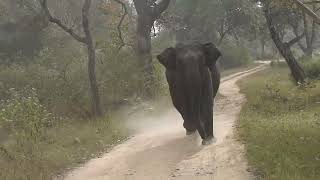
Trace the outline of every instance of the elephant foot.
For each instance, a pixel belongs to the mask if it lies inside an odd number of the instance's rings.
[[[216,140],[213,136],[209,136],[211,137],[208,137],[202,140],[202,145],[208,145],[212,144],[216,142]]]
[[[192,135],[197,132],[195,131],[197,130],[190,131],[192,130],[186,130],[186,134],[187,136]]]

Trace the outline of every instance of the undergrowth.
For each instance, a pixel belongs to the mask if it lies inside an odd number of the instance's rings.
[[[320,180],[320,81],[313,81],[309,84],[303,87],[297,87],[289,78],[287,68],[279,67],[274,67],[254,75],[240,82],[241,91],[246,95],[248,101],[241,111],[240,118],[239,132],[241,140],[245,143],[247,150],[247,156],[250,164],[255,170],[255,174],[258,178],[270,180]]]

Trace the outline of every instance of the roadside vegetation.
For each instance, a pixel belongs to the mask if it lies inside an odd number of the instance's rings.
[[[255,174],[259,179],[274,180],[315,180],[320,179],[320,85],[320,81],[316,79],[311,79],[312,75],[309,80],[311,82],[304,86],[296,86],[289,74],[289,69],[273,62],[273,67],[256,74],[239,82],[241,88],[241,92],[245,94],[247,98],[247,102],[241,111],[239,125],[239,132],[241,140],[245,143],[247,151],[247,157],[252,168]]]
[[[60,1],[48,0],[31,1],[27,0],[0,0],[0,179],[10,180],[21,179],[42,180],[51,178],[78,164],[107,150],[115,144],[120,142],[131,134],[124,124],[126,117],[124,111],[130,109],[130,113],[148,110],[161,115],[159,108],[170,102],[167,84],[165,80],[164,69],[157,61],[155,57],[165,49],[178,43],[199,42],[204,43],[213,42],[223,54],[219,61],[224,76],[253,67],[252,63],[254,59],[271,59],[278,58],[279,51],[288,52],[292,62],[291,52],[286,49],[277,49],[274,44],[286,44],[285,48],[299,49],[294,44],[299,42],[300,53],[310,57],[319,45],[314,40],[318,33],[311,18],[305,18],[301,10],[291,9],[292,5],[276,0],[253,1],[241,0],[206,0],[202,1],[188,0],[144,0],[110,0],[104,1],[84,0],[82,4],[77,0]],[[319,84],[316,80],[305,87],[296,87],[288,81],[288,74],[276,65],[275,69],[264,75],[244,83],[243,87],[251,87],[243,90],[253,95],[252,102],[260,105],[261,100],[266,101],[268,106],[260,107],[262,112],[269,112],[268,108],[273,108],[271,115],[275,118],[283,113],[289,102],[288,116],[295,113],[306,114],[310,111],[316,112],[315,105],[319,100],[315,86]],[[319,62],[301,60],[308,77],[314,79],[319,78]],[[254,113],[249,102],[243,112]],[[275,42],[273,38],[278,36],[282,40],[291,40],[287,42]],[[278,73],[276,80],[263,81],[264,77],[274,77]],[[299,69],[299,64],[295,64],[293,71]],[[281,8],[281,13],[270,12]],[[290,93],[278,94],[290,89]],[[306,142],[309,136],[301,136]],[[251,123],[247,123],[246,128],[250,129]],[[300,69],[296,76],[303,74]],[[292,101],[295,94],[300,96]],[[260,118],[270,118],[262,114]],[[123,115],[119,119],[118,112]],[[311,121],[303,126],[312,124]],[[243,122],[251,120],[246,118]]]
[[[66,168],[74,167],[87,160],[97,156],[102,152],[106,152],[114,145],[125,140],[128,135],[128,130],[120,123],[121,119],[116,119],[112,116],[107,116],[96,119],[88,119],[80,115],[67,116],[54,110],[54,107],[58,107],[64,105],[59,103],[59,99],[52,99],[55,93],[60,93],[61,98],[68,98],[62,95],[68,92],[64,89],[55,89],[44,91],[44,89],[37,89],[27,86],[21,89],[10,88],[5,91],[6,94],[0,104],[0,179],[8,180],[17,179],[31,179],[38,180],[49,179],[65,172]],[[23,83],[32,82],[34,81],[26,77],[26,81],[21,81],[18,83],[12,80],[11,83],[17,83],[14,87],[23,86]],[[41,91],[46,92],[47,97],[40,95]],[[9,78],[9,76],[0,76],[3,78]],[[51,102],[51,106],[46,105]],[[10,73],[14,74],[14,71]]]
[[[68,169],[76,167],[90,159],[95,158],[100,156],[102,152],[107,152],[115,145],[125,140],[128,134],[126,129],[111,119],[106,118],[89,122],[67,121],[69,122],[57,121],[49,127],[42,127],[45,126],[33,121],[41,120],[33,116],[25,119],[33,118],[31,122],[24,122],[26,127],[21,127],[15,130],[8,141],[0,146],[0,152],[1,156],[0,161],[0,179],[7,180],[21,179],[44,180],[62,176],[66,173]]]
[[[311,59],[310,58],[308,59],[303,59],[302,61],[302,65],[305,71],[307,78],[311,79],[315,79],[320,80],[320,57],[315,57]]]
[[[85,56],[81,53],[72,55],[64,54],[47,54],[34,59],[32,63],[13,63],[7,66],[0,66],[0,170],[0,178],[5,180],[24,179],[40,180],[49,179],[57,175],[62,174],[69,168],[76,167],[89,159],[96,157],[101,153],[106,152],[129,136],[130,132],[125,125],[126,112],[120,109],[131,106],[133,113],[142,109],[133,109],[141,106],[142,101],[141,96],[143,92],[140,71],[134,57],[127,52],[123,52],[114,56],[107,61],[100,64],[97,71],[102,103],[105,116],[98,118],[93,118],[90,112],[90,101],[88,80],[84,73],[86,64],[83,60]],[[165,94],[164,89],[166,85],[163,80],[163,70],[156,66],[156,73],[158,73],[154,87],[155,99]],[[60,59],[65,61],[60,64],[53,64]],[[122,117],[118,117],[118,113],[123,113]],[[103,59],[108,58],[101,55]],[[106,47],[106,51],[111,50]],[[150,107],[141,107],[145,109]]]

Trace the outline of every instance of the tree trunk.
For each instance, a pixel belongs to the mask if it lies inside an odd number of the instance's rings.
[[[303,4],[305,3],[300,0],[294,0],[294,1],[301,10],[312,18],[315,23],[320,24],[320,18],[316,13],[315,9],[313,10],[310,9],[307,5],[308,4]]]
[[[261,45],[261,57],[259,58],[264,59],[265,55],[265,45],[266,43],[264,38],[262,38],[260,39]]]
[[[309,46],[307,46],[307,48],[305,54],[307,57],[312,58],[313,54],[313,48]]]
[[[218,46],[220,46],[221,45],[226,34],[227,33],[222,33],[220,36],[219,40],[218,41]]]
[[[288,46],[287,48],[285,44],[283,47],[282,42],[275,42],[281,54],[285,59],[291,71],[291,73],[297,84],[300,83],[304,83],[305,81],[305,75],[304,71],[296,60],[291,51],[289,47]]]
[[[310,33],[310,31],[308,19],[307,20],[306,14],[303,15],[304,27],[304,31],[306,38],[305,37],[306,43],[305,54],[306,56],[311,58],[312,56],[313,50],[312,43],[313,45],[314,31],[314,23],[311,31]]]
[[[96,81],[95,66],[96,58],[95,49],[92,36],[91,34],[89,20],[89,13],[91,5],[92,0],[85,0],[82,9],[82,25],[85,36],[84,37],[75,33],[73,29],[68,27],[62,23],[62,21],[58,19],[53,17],[48,8],[47,4],[47,0],[44,0],[40,1],[45,14],[50,22],[54,23],[67,33],[71,35],[74,39],[81,43],[85,44],[88,50],[88,72],[90,85],[91,97],[91,103],[93,116],[96,117],[102,116],[102,112],[99,93],[97,79]]]
[[[94,45],[92,37],[90,30],[89,19],[89,11],[91,3],[91,0],[85,0],[85,3],[82,10],[83,28],[85,34],[85,38],[86,44],[88,51],[88,70],[90,85],[91,92],[92,98],[91,97],[92,105],[92,111],[95,117],[97,117],[102,116],[102,112],[101,108],[99,91],[98,88],[98,84],[96,78],[95,68],[96,64],[96,57]]]
[[[103,116],[102,115],[102,113],[100,99],[99,90],[96,78],[95,67],[96,60],[95,55],[95,50],[92,43],[91,45],[87,45],[88,53],[88,71],[90,84],[90,88],[92,97],[92,111],[95,117]]]
[[[281,39],[281,38],[272,22],[272,16],[270,13],[270,9],[267,7],[264,12],[265,12],[265,19],[266,17],[268,27],[272,38],[276,46],[281,54],[285,59],[291,71],[291,73],[293,77],[297,84],[306,82],[305,81],[305,74],[303,70],[293,55],[289,45],[287,44],[289,43],[283,43]]]
[[[311,58],[312,58],[314,48],[313,45],[314,42],[316,37],[315,34],[315,29],[316,25],[314,20],[312,20],[311,28],[309,28],[308,22],[308,18],[307,20],[306,15],[304,15],[304,23],[305,33],[309,34],[308,35],[307,37],[306,35],[306,55]],[[315,10],[315,7],[314,8]]]
[[[153,23],[153,21],[151,17],[146,15],[138,15],[137,34],[137,53],[138,57],[140,60],[141,66],[143,69],[143,77],[145,92],[144,92],[147,97],[147,98],[151,98],[153,96],[152,89],[152,85],[153,85],[155,81],[153,64],[152,63],[151,40],[151,35],[150,37],[151,30]]]
[[[303,16],[303,30],[305,37],[305,46],[300,40],[298,43],[299,48],[301,49],[306,57],[312,58],[313,53],[314,49],[313,45],[316,38],[316,28],[315,30],[316,24],[314,20],[312,20],[311,28],[310,26],[310,22],[308,22],[308,19],[305,13]],[[291,24],[293,31],[293,32],[297,38],[299,36],[298,29],[298,24]],[[314,8],[315,10],[315,7]]]
[[[155,1],[141,0],[133,0],[138,17],[137,28],[137,47],[136,51],[141,63],[141,67],[143,68],[143,75],[145,94],[146,98],[152,98],[153,95],[152,86],[155,83],[154,70],[152,62],[151,41],[151,29],[154,23],[161,15],[162,12],[167,9],[170,3],[170,0]]]

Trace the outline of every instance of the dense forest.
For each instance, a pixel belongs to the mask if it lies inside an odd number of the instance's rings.
[[[164,80],[164,69],[154,58],[166,48],[179,43],[204,42],[213,42],[223,52],[218,64],[222,72],[236,68],[246,67],[256,60],[272,60],[274,66],[289,67],[291,80],[299,86],[308,86],[309,82],[320,78],[320,38],[319,27],[320,19],[318,15],[320,4],[316,1],[304,4],[297,0],[203,0],[199,1],[191,0],[67,0],[62,1],[48,0],[0,0],[0,179],[48,179],[63,172],[65,168],[84,161],[83,157],[90,158],[92,154],[105,150],[107,144],[113,144],[128,137],[128,132],[113,115],[124,107],[135,107],[148,102],[148,106],[152,106],[168,96],[167,84]],[[73,154],[77,149],[81,150]]]

